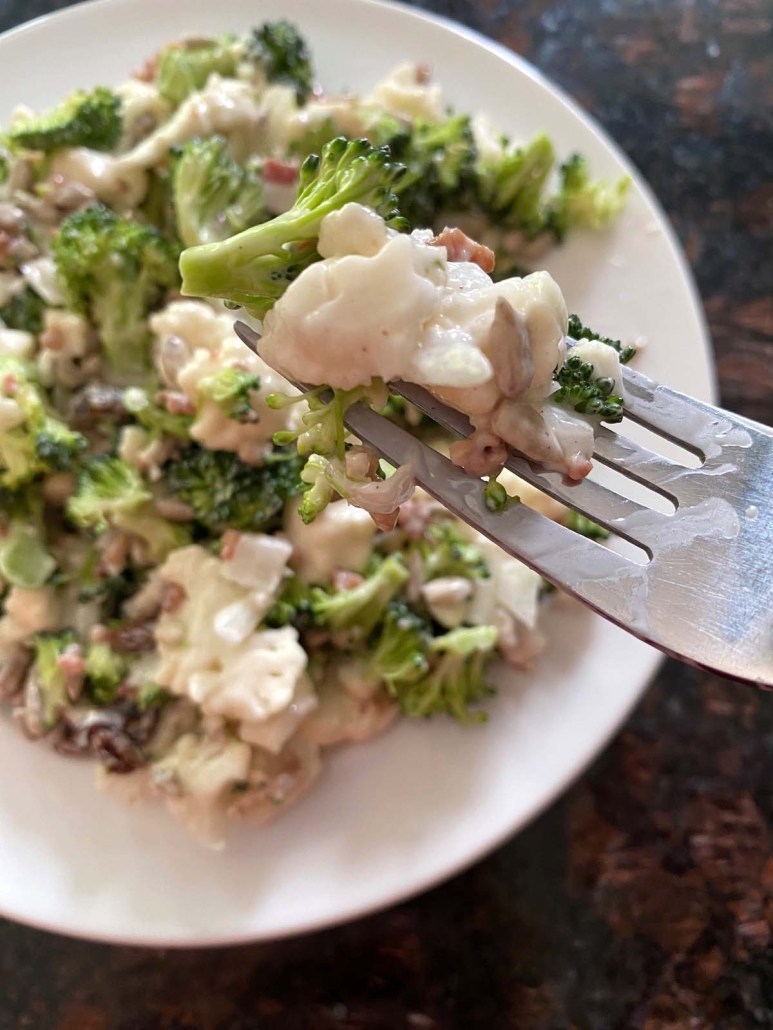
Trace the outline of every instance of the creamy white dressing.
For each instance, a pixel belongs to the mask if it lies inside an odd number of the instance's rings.
[[[423,120],[435,121],[440,119],[444,113],[442,90],[439,84],[431,81],[425,82],[419,81],[420,77],[417,73],[417,65],[410,63],[402,63],[392,70],[386,79],[377,85],[365,100],[365,104],[373,105],[396,117],[412,121]]]
[[[81,147],[55,151],[51,158],[50,177],[60,176],[65,182],[77,182],[93,192],[98,199],[120,210],[134,208],[144,197],[147,191],[147,176],[142,167],[127,165],[122,157],[117,157]]]
[[[376,526],[368,512],[348,504],[339,502],[328,505],[310,525],[305,525],[299,516],[297,503],[288,505],[285,510],[284,529],[293,547],[293,564],[300,578],[307,583],[327,583],[336,570],[363,572],[371,555],[376,531]]]
[[[475,262],[449,262],[445,248],[432,245],[426,231],[403,236],[388,229],[377,215],[360,205],[351,204],[323,220],[320,237],[321,260],[302,273],[266,317],[260,351],[265,360],[289,378],[346,389],[369,384],[372,379],[403,380],[425,386],[445,402],[471,416],[478,433],[461,449],[452,450],[452,458],[472,470],[477,466],[471,455],[477,446],[491,448],[493,436],[545,464],[579,479],[588,472],[594,434],[588,421],[549,402],[554,370],[564,362],[567,313],[561,290],[546,271],[495,283]],[[619,382],[615,352],[608,347],[609,354],[599,355],[604,370]]]

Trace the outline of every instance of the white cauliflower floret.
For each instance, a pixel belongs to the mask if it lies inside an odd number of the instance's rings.
[[[303,523],[298,512],[298,504],[289,504],[285,510],[284,529],[294,548],[293,559],[297,573],[304,582],[321,584],[329,581],[334,571],[340,569],[356,572],[363,572],[370,558],[377,527],[367,511],[344,503],[329,504],[309,526]]]
[[[387,78],[376,86],[371,94],[365,101],[365,105],[372,104],[395,116],[409,121],[422,120],[437,121],[442,117],[444,109],[441,85],[426,80],[426,75],[415,64],[403,63],[392,70]]]
[[[273,601],[283,577],[292,546],[280,538],[244,533],[230,559],[217,558],[200,546],[191,546],[171,553],[160,572],[165,583],[182,592],[180,603],[162,614],[155,631],[161,658],[156,681],[176,694],[185,695],[199,705],[203,713],[249,723],[262,721],[288,709],[295,701],[297,689],[301,689],[308,658],[293,627],[259,630],[258,625]]]
[[[208,138],[214,135],[225,136],[229,141],[229,148],[236,160],[242,160],[259,149],[262,135],[263,117],[259,90],[252,83],[212,74],[203,89],[189,95],[180,105],[171,117],[132,150],[115,160],[122,169],[150,169],[164,161],[171,147],[196,137]]]
[[[5,614],[0,620],[0,647],[10,644],[28,642],[35,633],[56,629],[60,624],[61,612],[58,596],[52,588],[27,589],[19,587],[12,587],[7,596],[4,603]]]
[[[160,372],[170,386],[180,389],[196,405],[196,415],[190,430],[191,437],[209,449],[233,451],[244,461],[259,464],[275,432],[287,427],[291,409],[273,410],[264,401],[273,392],[294,392],[291,386],[259,357],[246,348],[234,333],[232,317],[218,314],[206,303],[192,299],[172,302],[150,319],[150,325],[156,339],[156,357]],[[214,400],[202,394],[202,383],[224,369],[236,367],[260,378],[259,388],[252,393],[251,404],[257,420],[241,422],[226,416]],[[174,363],[171,373],[168,352],[173,349]]]
[[[15,357],[21,359],[30,359],[35,351],[35,339],[33,335],[25,331],[0,327],[0,355]]]
[[[121,152],[127,151],[145,137],[170,115],[171,107],[153,84],[131,78],[115,88],[115,93],[120,97],[123,132],[117,149]]]
[[[215,847],[223,847],[223,831],[228,797],[236,786],[246,783],[253,751],[249,745],[232,738],[223,740],[204,737],[189,733],[179,738],[168,753],[151,767],[149,783],[165,796],[167,806],[174,817],[201,841]]]

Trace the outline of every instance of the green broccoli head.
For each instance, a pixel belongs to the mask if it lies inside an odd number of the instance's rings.
[[[372,574],[356,587],[331,594],[319,587],[313,588],[311,594],[311,605],[314,618],[317,623],[334,631],[351,630],[360,640],[365,640],[383,617],[386,607],[401,591],[409,576],[400,556],[395,554],[385,559]]]
[[[117,698],[117,688],[124,679],[129,667],[126,657],[113,650],[107,643],[90,643],[86,656],[86,691],[91,701],[97,705],[112,704]]]
[[[0,397],[5,397],[10,405],[16,405],[16,424],[0,433],[0,484],[13,490],[38,476],[53,472],[68,471],[75,466],[87,443],[82,435],[72,430],[49,411],[47,399],[35,378],[35,370],[31,364],[9,356],[0,356]]]
[[[257,417],[252,405],[253,394],[260,388],[260,377],[235,367],[228,367],[220,370],[215,374],[201,380],[198,387],[200,397],[212,400],[227,418],[242,422],[254,421]]]
[[[551,141],[544,135],[540,135],[524,147],[513,149],[503,144],[501,151],[496,157],[487,156],[479,160],[477,166],[477,185],[478,199],[484,210],[501,227],[521,229],[528,236],[535,236],[545,228],[544,206],[542,198],[543,190],[554,163],[555,157]]]
[[[602,336],[583,324],[576,314],[569,314],[567,335],[577,341],[582,339],[597,340],[614,348],[618,352],[620,364],[626,364],[636,355],[636,348],[630,345],[622,346],[621,341]]]
[[[192,93],[203,88],[213,73],[226,77],[235,76],[241,49],[236,36],[227,35],[220,37],[186,40],[172,44],[163,51],[159,60],[156,73],[156,85],[160,95],[175,108]]]
[[[25,287],[11,298],[0,310],[0,318],[7,328],[25,331],[37,335],[43,330],[44,316],[47,306],[39,294],[29,287]]]
[[[178,283],[174,249],[153,227],[117,215],[104,206],[96,205],[70,215],[63,220],[52,242],[52,250],[58,273],[69,307],[88,316],[97,326],[106,358],[116,378],[125,379],[144,373],[148,367],[150,337],[147,321],[148,310]]]
[[[103,532],[117,515],[135,513],[150,501],[151,494],[137,470],[121,459],[108,456],[99,456],[88,461],[79,474],[75,494],[69,499],[66,510],[69,519],[79,528],[92,528]]]
[[[184,246],[190,247],[224,240],[264,220],[266,216],[263,204],[262,178],[256,164],[241,166],[227,155],[225,139],[213,137],[206,140],[194,139],[173,151],[171,170],[172,193],[178,235]]]
[[[90,91],[79,90],[70,95],[61,105],[42,115],[29,115],[15,121],[7,136],[11,144],[29,150],[49,152],[66,147],[84,147],[100,151],[111,151],[116,147],[122,133],[121,100],[110,88],[100,86]]]
[[[396,698],[404,714],[413,717],[427,717],[444,712],[464,723],[486,720],[485,713],[470,708],[494,692],[486,680],[488,664],[495,655],[498,636],[496,627],[483,625],[471,627],[460,627],[429,641],[428,651],[432,661],[432,668],[426,675],[412,683],[386,684]]]
[[[558,241],[562,241],[570,230],[581,227],[596,230],[606,225],[623,207],[631,183],[630,176],[625,176],[613,183],[591,180],[586,160],[580,154],[575,154],[560,168],[561,184],[558,194],[550,201],[547,216],[548,225]]]
[[[456,576],[470,579],[489,578],[490,572],[481,552],[475,545],[466,540],[456,527],[451,522],[431,523],[421,539],[414,545],[421,557],[425,582],[439,577]]]
[[[78,648],[77,637],[70,629],[54,633],[41,633],[36,636],[34,644],[34,672],[41,708],[41,720],[45,731],[53,728],[61,711],[68,703],[67,686],[67,678],[59,663],[59,659],[65,654]]]
[[[615,383],[613,378],[596,376],[594,365],[570,353],[563,365],[553,374],[559,388],[550,396],[553,402],[571,407],[578,413],[597,416],[607,422],[614,424],[622,421],[624,413],[624,402],[622,398],[613,394]]]
[[[428,649],[431,636],[429,624],[404,601],[398,600],[388,604],[377,638],[364,666],[364,676],[369,684],[383,683],[393,696],[398,697],[425,677],[429,671]]]
[[[313,83],[313,72],[309,48],[294,26],[285,19],[265,23],[259,28],[254,30],[247,44],[247,55],[260,65],[268,81],[288,85],[294,88],[299,103],[305,101],[311,91]]]
[[[148,432],[154,437],[169,436],[184,440],[189,439],[193,416],[185,414],[174,414],[158,403],[150,395],[150,391],[139,387],[129,387],[123,392],[122,399],[123,408]]]
[[[407,172],[395,188],[401,212],[413,227],[433,227],[443,212],[465,210],[470,206],[475,186],[476,148],[469,117],[465,115],[451,115],[442,122],[418,122],[408,134],[403,129],[389,144],[396,157],[406,165]]]
[[[372,208],[394,224],[398,216],[393,190],[405,168],[391,161],[388,148],[375,148],[365,140],[348,141],[340,136],[324,146],[321,157],[312,154],[302,165],[298,195],[292,208],[274,219],[249,229],[225,241],[191,248],[183,252],[180,261],[183,295],[202,297],[218,297],[246,309],[261,319],[300,273],[320,258],[316,247],[322,218],[350,202],[358,202]]]
[[[274,526],[281,517],[285,504],[301,491],[300,470],[303,461],[298,456],[275,451],[258,467],[245,464],[233,452],[209,450],[195,446],[187,449],[164,465],[165,483],[170,492],[192,507],[197,522],[208,530],[218,532],[228,528],[251,531],[265,530]]]

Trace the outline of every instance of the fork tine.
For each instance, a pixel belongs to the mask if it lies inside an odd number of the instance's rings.
[[[345,420],[353,433],[372,446],[396,467],[411,464],[416,482],[454,514],[550,581],[635,634],[646,636],[647,626],[640,598],[646,594],[646,568],[603,546],[574,532],[520,503],[501,513],[493,513],[486,507],[482,482],[468,475],[444,456],[365,405],[358,403],[347,410]]]
[[[636,538],[626,532],[618,522],[628,516],[649,510],[636,502],[626,498],[599,484],[587,479],[569,486],[560,474],[538,471],[532,468],[526,460],[512,454],[505,467],[544,493],[634,543],[642,542],[641,530],[645,523],[639,523]],[[393,389],[443,427],[463,437],[467,437],[474,431],[467,416],[444,404],[424,389],[415,385],[398,382],[390,385]]]
[[[702,402],[661,384],[638,371],[625,367],[622,373],[626,393],[625,412],[631,419],[699,456],[710,460],[719,457],[724,447],[749,448],[751,441],[748,424],[734,415]]]
[[[594,444],[594,455],[599,461],[632,479],[660,493],[677,505],[699,501],[716,491],[716,484],[712,485],[712,478],[701,469],[690,469],[642,446],[630,439],[601,426],[596,432]]]

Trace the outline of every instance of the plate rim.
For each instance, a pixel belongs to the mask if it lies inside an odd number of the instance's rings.
[[[461,874],[493,852],[528,826],[570,788],[609,745],[641,700],[665,660],[665,655],[653,649],[640,688],[609,728],[576,754],[571,769],[548,791],[539,795],[512,824],[487,837],[460,860],[450,863],[440,872],[431,872],[404,888],[398,888],[377,899],[342,907],[333,918],[322,915],[281,928],[263,932],[254,930],[181,940],[177,937],[128,933],[114,934],[82,930],[75,926],[22,915],[4,906],[0,911],[0,916],[21,925],[74,939],[123,946],[186,949],[227,947],[305,936],[326,929],[331,929],[403,903]],[[644,176],[607,130],[566,91],[522,56],[501,43],[446,16],[414,7],[400,0],[346,0],[363,7],[399,10],[403,16],[436,25],[500,58],[556,97],[583,126],[611,150],[657,216],[666,242],[675,260],[707,358],[707,375],[712,403],[718,400],[717,370],[705,310],[690,266],[671,220]],[[42,14],[0,34],[2,44],[62,21],[89,15],[90,10],[114,7],[132,7],[137,0],[81,0],[70,7]]]

